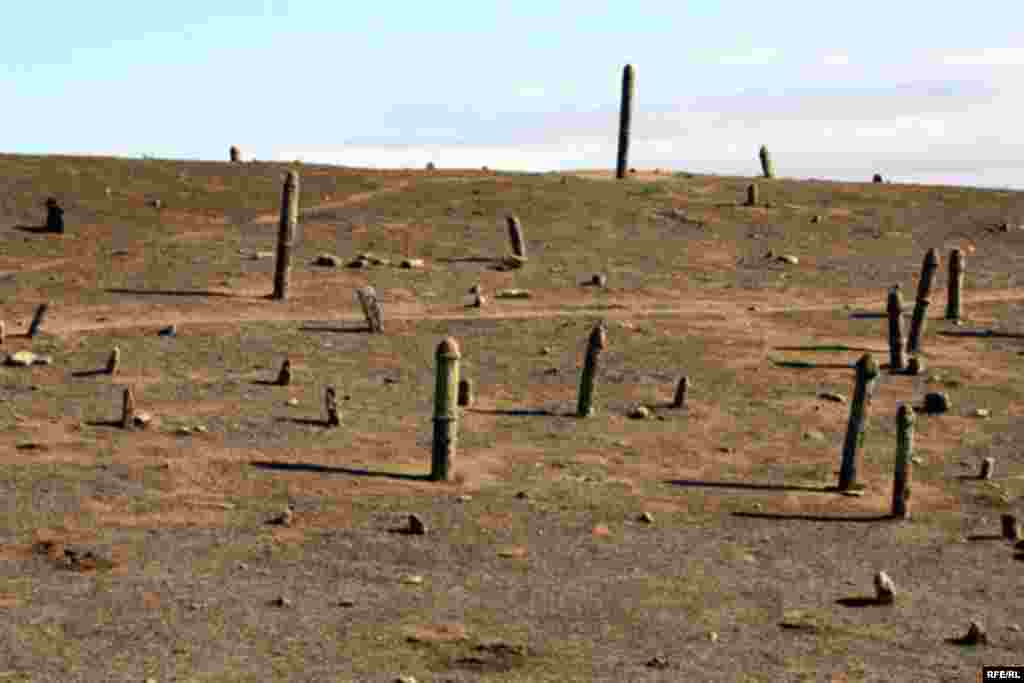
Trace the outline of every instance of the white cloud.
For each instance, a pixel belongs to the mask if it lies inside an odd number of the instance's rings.
[[[976,52],[943,55],[940,59],[941,64],[952,66],[1024,66],[1024,48],[1008,47],[1001,48],[985,48]]]
[[[827,66],[846,66],[850,64],[850,59],[848,55],[844,54],[829,54],[822,57],[822,63]]]
[[[775,61],[779,55],[779,50],[775,48],[753,48],[748,53],[742,54],[727,55],[723,56],[716,61],[723,65],[764,65]]]
[[[535,98],[544,97],[546,93],[545,89],[540,86],[523,86],[518,91],[518,96],[526,98]]]

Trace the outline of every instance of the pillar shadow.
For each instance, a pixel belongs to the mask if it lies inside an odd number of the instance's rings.
[[[347,334],[350,333],[370,333],[372,329],[367,325],[363,325],[355,327],[333,327],[322,325],[306,325],[299,328],[299,331],[308,332],[321,332]]]
[[[470,256],[468,257],[456,257],[440,258],[436,260],[441,263],[483,263],[488,264],[498,262],[502,259],[480,256]]]
[[[261,297],[250,297],[228,292],[220,292],[208,290],[153,290],[126,288],[108,288],[104,291],[111,293],[142,295],[165,296],[196,297],[243,298],[252,299]]]
[[[868,319],[884,319],[888,317],[887,312],[867,311],[857,311],[849,313],[849,318],[857,320]],[[907,311],[904,311],[905,314]]]
[[[809,345],[807,346],[793,346],[773,347],[773,350],[790,351],[834,352],[868,352],[878,354],[885,354],[889,351],[863,347],[848,347],[844,345]]]
[[[63,234],[58,232],[51,230],[45,226],[16,225],[12,228],[19,231],[40,234]]]
[[[975,534],[967,537],[967,540],[971,542],[988,541],[996,541],[1005,540],[1001,534]]]
[[[1024,338],[1024,333],[999,332],[991,329],[985,329],[981,330],[963,330],[941,331],[937,333],[942,336],[953,337],[969,337],[992,338],[1001,338],[1020,339]]]
[[[565,417],[574,415],[574,413],[558,413],[544,409],[487,409],[467,408],[464,412],[501,416],[536,416]]]
[[[829,363],[808,362],[802,361],[784,361],[772,360],[771,362],[777,366],[795,369],[854,369],[857,367],[853,364]]]
[[[713,488],[750,490],[761,491],[796,491],[822,493],[840,493],[837,486],[826,486],[820,487],[796,485],[742,482],[711,481],[699,480],[668,480],[664,483],[682,487]]]
[[[109,427],[122,428],[122,422],[119,418],[115,420],[104,420],[86,421],[85,424],[91,427]]]
[[[71,373],[73,378],[80,378],[98,376],[104,376],[109,374],[105,368],[100,369],[83,371],[75,371]]]
[[[250,465],[256,468],[277,471],[286,471],[309,472],[332,474],[344,474],[353,476],[387,478],[408,481],[431,481],[429,474],[406,474],[367,470],[359,468],[355,468],[321,465],[309,463],[289,463],[274,461],[251,461]]]
[[[275,419],[278,422],[288,422],[299,425],[308,426],[314,426],[326,428],[331,427],[325,419],[297,418],[283,417],[279,417]]]
[[[278,383],[276,379],[274,380],[253,380],[249,383],[251,384],[267,386],[283,386]]]
[[[970,474],[958,475],[956,478],[960,481],[985,481],[976,473],[974,474]]]
[[[783,513],[732,512],[734,516],[740,517],[787,521],[831,522],[852,523],[865,523],[889,521],[893,521],[897,519],[891,515],[880,515],[853,517],[849,516],[817,515],[807,515]]]
[[[880,601],[877,597],[871,596],[855,596],[836,599],[836,603],[842,606],[854,608],[860,608],[872,606],[892,606],[891,602]]]

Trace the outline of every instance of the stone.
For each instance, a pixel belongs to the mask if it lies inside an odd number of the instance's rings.
[[[340,264],[340,259],[334,255],[326,253],[322,253],[316,257],[314,264],[319,266],[330,267],[338,267]]]
[[[408,526],[407,530],[409,534],[416,535],[425,535],[427,532],[426,525],[420,517],[414,514],[410,514],[408,518]]]
[[[591,284],[594,286],[602,288],[606,287],[607,283],[607,276],[603,273],[592,275]]]
[[[876,593],[876,601],[880,604],[892,604],[895,600],[895,585],[890,577],[883,571],[879,571],[875,576],[874,580]]]
[[[638,521],[648,524],[654,523],[654,519],[652,514],[648,512],[642,512],[638,517]]]
[[[405,584],[412,585],[419,585],[424,582],[424,578],[419,575],[409,575],[402,577],[401,582]]]
[[[818,395],[819,398],[839,403],[844,403],[847,401],[847,397],[842,394],[830,392],[823,392]]]
[[[287,399],[286,404],[289,406],[296,406],[300,403],[299,402],[297,398],[292,397],[292,398]]]
[[[652,415],[652,411],[646,406],[640,405],[635,407],[630,411],[629,416],[632,419],[649,419]]]
[[[369,261],[361,258],[357,258],[347,264],[349,268],[364,268],[369,265]]]
[[[916,376],[921,374],[924,370],[923,361],[917,357],[911,357],[907,362],[906,369],[905,371],[907,375]]]
[[[413,269],[425,267],[424,266],[425,263],[423,259],[410,259],[405,259],[401,262],[400,267],[404,269]]]
[[[526,299],[531,298],[531,294],[528,290],[516,289],[506,289],[500,290],[496,293],[496,298],[511,299]]]
[[[158,335],[166,337],[175,337],[177,333],[176,326],[172,324],[159,330]]]
[[[670,665],[668,661],[664,656],[656,655],[646,662],[645,665],[647,668],[658,669],[667,669]]]
[[[988,639],[984,626],[979,621],[971,621],[967,633],[955,641],[959,644],[966,645],[975,645],[987,643]]]
[[[6,356],[5,364],[9,366],[26,367],[33,365],[36,361],[37,357],[32,351],[19,351]]]
[[[283,596],[281,596],[271,601],[271,604],[276,607],[287,608],[291,607],[293,604],[291,600]]]
[[[819,431],[815,430],[809,430],[803,434],[803,438],[809,440],[816,440],[821,441],[826,439],[825,434]]]
[[[799,260],[797,256],[785,254],[779,256],[777,260],[791,265],[795,265],[799,264]]]
[[[150,413],[143,411],[136,411],[133,417],[133,422],[135,426],[144,428],[151,424],[153,417]]]
[[[977,417],[986,418],[990,417],[991,414],[989,409],[981,408],[975,409],[974,415]]]
[[[814,215],[811,219],[811,223],[816,224],[821,223],[824,219],[825,218],[821,215]]]
[[[270,251],[257,251],[251,256],[252,260],[258,260],[270,258],[274,257],[274,252]]]
[[[923,408],[925,413],[932,414],[939,414],[948,412],[951,407],[948,395],[943,392],[933,392],[925,395]]]
[[[394,679],[393,683],[418,683],[418,681],[415,677],[411,676],[400,676]],[[433,170],[432,167],[427,170]]]
[[[282,526],[291,526],[294,520],[294,508],[289,504],[282,512],[282,513],[268,520],[266,524]]]

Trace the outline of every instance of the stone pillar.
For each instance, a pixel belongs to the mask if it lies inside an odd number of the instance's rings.
[[[844,444],[838,486],[839,491],[849,491],[856,483],[856,456],[864,431],[864,424],[866,419],[869,397],[879,374],[878,366],[869,352],[860,358],[856,366],[856,382]]]
[[[273,293],[272,300],[286,300],[289,286],[291,266],[291,252],[294,245],[298,216],[299,175],[296,171],[289,171],[283,186],[282,198]]]
[[[607,347],[607,333],[605,325],[602,321],[594,327],[588,339],[583,370],[581,376],[578,399],[577,412],[577,417],[587,417],[593,415],[593,399],[594,385],[600,353]]]
[[[892,507],[891,513],[893,517],[905,519],[909,516],[907,504],[911,489],[909,484],[913,444],[914,412],[910,406],[904,403],[899,406],[897,416],[897,448],[894,471]]]
[[[926,314],[929,303],[930,292],[935,271],[939,265],[939,259],[937,250],[933,248],[927,252],[923,262],[916,302],[907,343],[907,353],[916,353],[920,351],[920,341],[923,334],[926,322]]]
[[[456,453],[458,430],[457,389],[459,382],[459,363],[461,355],[457,341],[450,337],[443,340],[436,349],[436,373],[431,470],[430,479],[434,481],[447,481],[451,478],[452,460]]]

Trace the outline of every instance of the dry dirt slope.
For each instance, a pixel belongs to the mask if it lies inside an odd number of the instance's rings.
[[[301,166],[303,223],[288,302],[269,302],[273,259],[252,257],[273,249],[283,165],[0,155],[0,287],[7,352],[28,348],[54,356],[53,366],[0,369],[0,486],[7,505],[0,530],[0,681],[390,681],[403,674],[421,681],[973,680],[984,663],[1021,663],[1019,561],[998,535],[1000,514],[1019,512],[1024,460],[1019,450],[1021,291],[1016,281],[1024,231],[994,227],[1022,222],[1022,194],[956,188],[778,181],[761,182],[762,207],[739,206],[750,179],[652,174],[629,180],[461,171],[392,172]],[[861,498],[831,494],[850,405],[821,399],[823,391],[852,395],[852,364],[866,350],[887,361],[881,310],[887,286],[900,282],[909,306],[924,252],[933,246],[942,254],[922,355],[928,371],[917,378],[885,374],[873,399],[860,462]],[[427,483],[434,347],[446,335],[458,337],[478,401],[463,413],[455,482]],[[951,413],[918,417],[910,521],[887,521],[898,404],[940,390],[951,395]],[[609,323],[609,348],[601,358],[595,417],[571,418],[585,338],[599,318]],[[964,325],[943,322],[947,260],[953,246],[969,253]],[[319,253],[424,258],[425,268],[322,268],[310,264]],[[523,221],[529,261],[520,271],[494,269],[508,248],[503,215],[512,210]],[[386,334],[365,334],[353,291],[369,283],[382,295]],[[895,606],[847,607],[837,600],[871,594],[872,575],[886,569],[900,588]],[[155,418],[147,431],[112,427],[124,385]],[[34,232],[50,194],[68,209],[65,236]],[[329,384],[343,397],[341,428],[322,426],[322,395]],[[972,618],[989,628],[987,646],[954,645]],[[681,374],[692,379],[688,410],[667,407]],[[39,338],[23,336],[37,303],[52,304]],[[115,344],[125,359],[117,377],[94,374]],[[296,372],[293,387],[268,385],[286,354]],[[427,521],[424,537],[396,533],[411,512]],[[468,287],[479,282],[490,299],[482,309],[466,308]],[[993,482],[968,478],[988,455],[997,459]],[[494,299],[501,288],[528,289],[530,300]],[[290,526],[266,524],[290,503],[295,509]],[[769,358],[818,362],[808,369],[775,365]],[[599,271],[608,275],[607,288],[579,286]],[[638,403],[653,409],[648,421],[626,417]],[[795,265],[764,257],[767,251],[798,257]],[[1010,335],[964,336],[986,328]],[[156,334],[173,322],[177,337]]]

